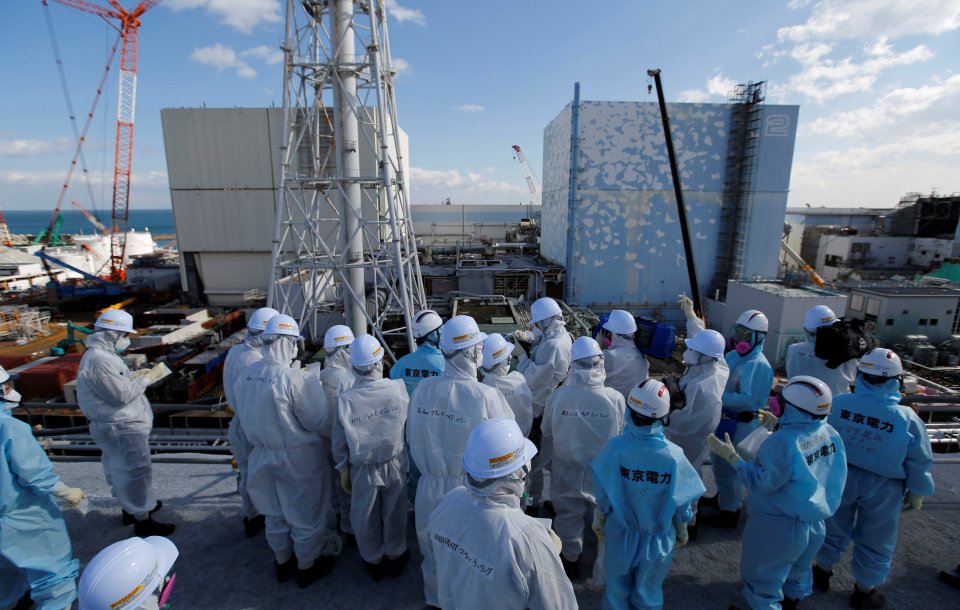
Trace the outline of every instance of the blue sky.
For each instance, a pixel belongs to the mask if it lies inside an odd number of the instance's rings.
[[[800,121],[789,205],[892,207],[905,192],[960,192],[960,63],[960,0],[713,0],[709,1],[613,0],[590,2],[567,0],[390,0],[391,53],[398,61],[397,101],[400,123],[410,137],[412,203],[528,203],[526,184],[509,146],[520,144],[537,174],[541,173],[543,129],[572,98],[574,82],[581,82],[581,99],[656,101],[647,92],[646,68],[661,67],[667,101],[723,101],[735,82],[768,80],[768,103],[800,104]],[[131,208],[170,207],[159,109],[167,107],[221,107],[279,105],[283,82],[278,47],[284,32],[281,0],[165,0],[142,17]],[[4,76],[0,107],[0,206],[9,209],[53,209],[75,145],[40,0],[7,0],[0,9],[0,52]],[[50,1],[50,10],[76,114],[81,128],[115,33],[102,20]],[[78,172],[66,197],[98,210],[110,209],[117,69],[114,65],[85,146],[95,204]]]

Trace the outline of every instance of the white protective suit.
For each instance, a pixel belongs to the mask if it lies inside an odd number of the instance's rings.
[[[328,434],[331,414],[319,382],[314,375],[290,367],[297,350],[296,342],[282,336],[262,348],[263,358],[248,367],[235,386],[242,426],[253,448],[248,463],[248,492],[258,512],[266,516],[266,538],[279,563],[283,563],[295,552],[300,569],[309,568],[318,557],[336,555],[340,553],[340,540],[336,532],[328,529],[331,494],[330,440]]]
[[[77,399],[81,409],[90,422],[90,433],[102,452],[102,462],[106,480],[124,511],[144,520],[155,507],[156,500],[152,486],[152,469],[149,438],[152,429],[153,413],[144,392],[150,381],[146,376],[133,379],[128,368],[115,350],[116,341],[126,333],[110,330],[99,330],[84,340],[87,349],[81,360],[77,380]]]
[[[564,610],[577,608],[578,604],[571,583],[565,574],[546,527],[536,519],[526,516],[520,506],[520,498],[524,485],[523,479],[512,474],[480,488],[466,476],[466,487],[458,487],[444,497],[430,516],[428,532],[436,562],[435,581],[439,581],[439,598],[432,603],[443,608],[463,610]]]
[[[786,354],[786,369],[788,378],[800,375],[809,375],[821,380],[830,388],[834,397],[850,393],[850,387],[854,384],[857,374],[858,359],[851,359],[841,364],[835,369],[831,369],[826,366],[826,361],[815,356],[815,335],[808,332],[805,341],[789,345]]]
[[[325,359],[322,370],[319,364],[307,367],[308,371],[316,375],[322,384],[327,402],[331,409],[335,411],[338,397],[345,391],[353,386],[356,381],[357,377],[349,363],[349,351],[341,347],[332,351]],[[344,491],[337,477],[332,477],[334,509],[330,514],[335,524],[335,512],[339,510],[340,518],[339,528],[347,534],[354,534],[350,516],[351,508],[351,495]],[[331,454],[331,468],[335,465]],[[331,416],[331,426],[336,418]],[[331,427],[330,434],[334,432]]]
[[[606,374],[605,386],[618,390],[625,399],[632,389],[638,384],[647,379],[649,371],[649,363],[643,353],[639,351],[632,338],[627,338],[613,332],[611,339],[611,346],[604,350],[604,366]]]
[[[408,467],[404,438],[409,398],[403,380],[383,379],[382,366],[376,366],[369,375],[357,376],[357,383],[339,396],[333,428],[333,454],[338,471],[349,467],[352,488],[349,520],[355,527],[358,549],[364,561],[373,565],[385,558],[395,559],[407,551],[407,505],[406,484]]]
[[[532,346],[529,357],[522,355],[518,364],[517,369],[525,378],[533,394],[533,412],[534,418],[542,417],[547,398],[553,390],[559,386],[566,376],[571,360],[572,339],[567,331],[561,318],[555,318]]]
[[[533,418],[533,398],[532,393],[523,375],[516,371],[509,372],[510,359],[498,363],[489,373],[485,368],[482,383],[499,390],[503,395],[512,410],[514,417],[524,436],[529,437]]]
[[[604,363],[598,356],[593,368],[581,368],[574,362],[564,383],[553,392],[547,402],[542,425],[543,448],[534,461],[551,464],[551,500],[556,511],[553,526],[562,543],[562,553],[569,561],[576,561],[581,554],[583,542],[584,514],[593,514],[595,502],[590,465],[610,439],[623,431],[626,405],[624,398],[616,389],[604,386]]]
[[[234,386],[247,366],[261,359],[262,335],[248,336],[243,343],[236,345],[230,349],[224,362],[223,375],[223,386],[225,397],[235,415],[231,418],[228,430],[228,437],[233,455],[238,467],[239,477],[238,491],[241,497],[241,512],[244,517],[251,519],[257,516],[257,512],[250,500],[247,488],[247,471],[249,455],[252,447],[243,431],[237,409],[237,404]]]
[[[688,366],[678,382],[685,398],[685,408],[671,412],[668,426],[664,428],[665,437],[682,449],[686,458],[702,478],[702,467],[709,450],[706,441],[707,435],[715,431],[721,418],[722,395],[730,373],[726,361],[722,358],[716,359],[700,354],[701,361],[698,365]],[[687,339],[692,339],[700,330],[704,330],[703,322],[695,318],[687,321]]]
[[[447,357],[442,375],[425,379],[419,383],[410,399],[407,423],[407,438],[411,457],[421,473],[415,500],[415,518],[418,540],[423,558],[422,566],[426,603],[438,607],[436,571],[427,532],[428,518],[444,494],[462,484],[463,471],[462,458],[467,439],[472,429],[483,420],[494,418],[514,418],[512,411],[500,391],[477,382],[477,362],[470,359],[467,353],[472,348],[467,348]]]

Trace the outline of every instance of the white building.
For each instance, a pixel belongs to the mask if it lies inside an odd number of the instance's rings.
[[[848,316],[876,322],[875,336],[881,344],[888,345],[901,342],[906,335],[926,335],[932,344],[948,339],[954,334],[960,333],[960,290],[951,287],[929,286],[910,283],[879,282],[847,287],[850,293],[847,311]]]
[[[859,270],[888,270],[892,272],[900,269],[909,268],[927,270],[951,256],[954,243],[952,239],[941,239],[924,237],[894,236],[819,234],[816,258],[808,261],[825,280],[830,281],[845,278]]]

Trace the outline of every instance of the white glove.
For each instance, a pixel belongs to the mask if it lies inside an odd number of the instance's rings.
[[[693,301],[685,295],[681,294],[678,300],[679,305],[685,316],[689,320],[697,318],[693,308]]]
[[[605,539],[605,526],[606,514],[597,509],[595,510],[592,525],[592,529],[596,535],[600,543],[604,543]]]
[[[677,545],[682,546],[689,542],[688,525],[686,522],[675,522],[676,535]]]
[[[917,511],[921,509],[923,501],[923,496],[918,495],[910,491],[907,491],[904,497],[902,511],[905,512]]]
[[[56,488],[52,492],[54,495],[63,500],[72,507],[81,503],[86,497],[82,489],[75,487],[70,487],[60,482]]]
[[[775,430],[779,420],[773,413],[765,409],[760,409],[758,412],[758,418],[762,426],[772,433]]]
[[[554,547],[557,554],[560,554],[562,547],[562,542],[558,535],[557,535],[553,529],[549,528],[548,529]]]
[[[352,483],[350,473],[350,468],[347,464],[340,472],[340,482],[341,486],[346,493],[350,494],[352,491]]]
[[[729,463],[732,467],[736,468],[737,464],[743,460],[737,453],[736,449],[730,438],[729,433],[725,433],[725,439],[723,442],[712,433],[707,436],[707,442],[710,449],[715,454]]]

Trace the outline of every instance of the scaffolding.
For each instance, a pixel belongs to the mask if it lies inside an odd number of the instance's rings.
[[[749,234],[763,113],[762,104],[765,98],[765,81],[738,84],[727,100],[731,105],[730,133],[717,252],[717,264],[710,290],[711,295],[719,293],[724,298],[728,279],[742,279],[743,265]]]
[[[302,334],[317,341],[329,325],[345,320],[355,333],[372,332],[389,350],[389,339],[406,339],[411,350],[415,349],[411,317],[426,304],[406,190],[404,148],[406,140],[398,126],[393,80],[396,73],[390,57],[384,1],[358,2],[351,0],[288,0],[286,4],[285,68],[283,114],[285,141],[281,143],[281,187],[278,193],[268,304],[300,321]]]
[[[0,309],[0,341],[13,341],[19,344],[24,344],[37,338],[51,334],[49,327],[51,316],[49,312],[24,305],[2,305]]]

